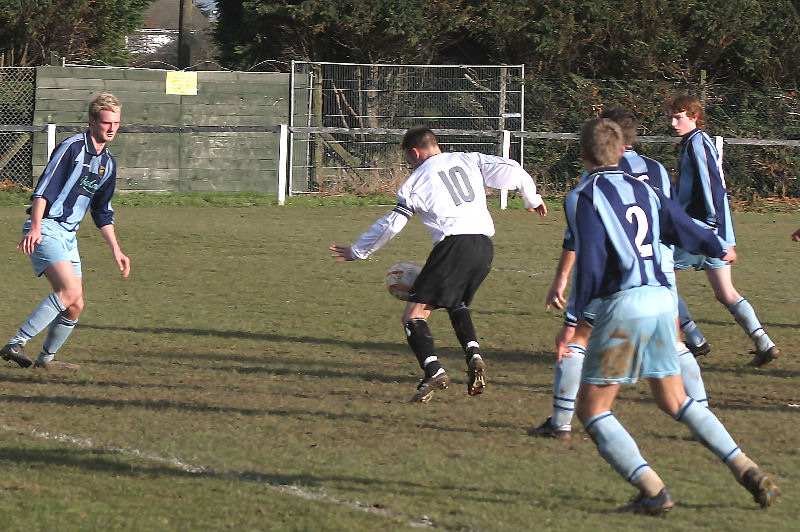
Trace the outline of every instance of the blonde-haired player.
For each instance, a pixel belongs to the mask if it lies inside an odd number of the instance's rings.
[[[91,99],[88,108],[89,129],[65,140],[57,146],[39,180],[32,196],[32,206],[26,210],[30,216],[23,226],[23,235],[17,247],[30,257],[36,276],[45,275],[54,291],[39,304],[1,351],[3,359],[13,361],[23,367],[29,367],[33,362],[23,351],[27,341],[46,328],[47,332],[41,351],[35,362],[35,366],[49,370],[76,370],[78,365],[55,359],[55,354],[71,334],[84,307],[81,263],[76,233],[86,213],[90,211],[94,222],[111,249],[114,260],[123,277],[129,277],[131,261],[119,248],[113,223],[113,210],[110,203],[115,187],[117,164],[106,145],[115,138],[120,125],[121,104],[113,94],[101,93]]]

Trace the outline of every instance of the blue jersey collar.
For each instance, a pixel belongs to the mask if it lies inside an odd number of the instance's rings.
[[[696,128],[691,131],[687,133],[682,136],[682,143],[687,141],[690,138],[697,133],[701,131],[700,128]]]
[[[104,147],[100,152],[97,152],[94,145],[93,140],[91,136],[90,130],[87,129],[84,133],[84,142],[87,150],[90,154],[95,156],[100,155],[107,151],[108,148],[107,143]]]
[[[613,172],[617,172],[622,173],[618,166],[610,166],[606,167],[597,168],[588,173],[587,177],[590,178],[595,176],[601,173]]]

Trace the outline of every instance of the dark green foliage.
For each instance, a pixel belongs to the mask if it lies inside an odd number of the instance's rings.
[[[800,17],[794,4],[787,0],[716,0],[703,2],[696,0],[648,0],[624,3],[605,0],[488,0],[449,0],[431,3],[418,0],[362,2],[347,0],[287,0],[266,3],[250,0],[224,0],[219,3],[220,13],[217,38],[222,48],[222,60],[230,68],[248,68],[266,59],[367,62],[477,63],[490,62],[523,63],[537,76],[559,77],[574,73],[589,78],[641,78],[697,80],[705,69],[709,82],[728,82],[796,84],[800,57]]]
[[[3,57],[3,66],[37,66],[49,63],[50,52],[55,52],[69,63],[95,61],[107,64],[125,65],[128,58],[125,37],[139,27],[145,10],[153,0],[108,0],[87,2],[83,0],[0,0],[0,53]]]
[[[267,60],[318,60],[348,62],[409,62],[432,63],[440,59],[439,50],[464,40],[473,10],[466,1],[444,0],[438,2],[381,0],[366,3],[352,0],[286,0],[268,3],[248,0],[223,0],[218,3],[219,15],[216,38],[221,48],[221,61],[230,68],[248,69]]]

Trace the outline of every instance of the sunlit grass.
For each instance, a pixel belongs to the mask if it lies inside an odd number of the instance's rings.
[[[543,221],[519,209],[494,212],[498,231],[493,271],[473,302],[475,323],[489,364],[489,386],[482,397],[466,396],[462,356],[445,314],[434,313],[431,325],[441,357],[455,382],[425,407],[408,404],[420,373],[399,324],[402,305],[385,293],[384,271],[397,260],[425,261],[431,240],[417,219],[366,263],[334,264],[326,247],[350,242],[391,207],[391,199],[360,205],[308,199],[284,207],[240,200],[231,206],[118,205],[116,228],[123,248],[134,264],[130,279],[119,277],[103,239],[87,217],[79,235],[84,264],[86,311],[59,357],[82,365],[75,375],[50,376],[2,363],[0,520],[8,530],[398,530],[429,522],[446,530],[577,530],[706,529],[791,529],[800,517],[798,429],[800,364],[797,360],[800,294],[796,280],[800,246],[788,238],[799,222],[792,214],[736,214],[740,261],[734,268],[735,285],[751,302],[785,356],[763,370],[746,367],[751,345],[727,311],[715,301],[701,273],[680,276],[680,289],[714,349],[702,364],[712,406],[746,452],[776,475],[785,500],[763,513],[712,454],[690,438],[686,428],[656,410],[643,383],[625,389],[615,411],[639,443],[645,456],[670,485],[678,505],[665,521],[612,513],[635,492],[604,463],[582,429],[568,442],[531,439],[525,430],[550,414],[553,356],[552,344],[560,319],[542,305],[560,249],[564,218],[557,209]],[[0,330],[9,337],[50,288],[32,275],[28,259],[14,249],[25,212],[19,205],[0,208],[0,262],[6,286],[0,305]],[[35,356],[41,335],[28,345]]]

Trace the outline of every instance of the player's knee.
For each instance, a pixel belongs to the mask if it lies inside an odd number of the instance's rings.
[[[60,291],[58,293],[59,298],[63,305],[69,309],[74,308],[81,310],[83,309],[82,289],[80,285],[67,287]]]
[[[684,389],[682,380],[680,375],[661,378],[653,378],[649,379],[651,390],[656,403],[659,409],[672,416],[676,414],[687,397]]]
[[[669,415],[674,417],[677,412],[680,405],[677,405],[670,403],[659,401],[657,401],[657,405],[660,410],[665,413]]]
[[[409,312],[407,311],[402,314],[401,321],[404,326],[410,321],[417,319],[426,319],[425,316],[415,312]]]
[[[718,301],[727,307],[737,302],[741,297],[737,291],[731,285],[730,289],[724,288],[719,290],[715,290],[715,296]]]
[[[64,314],[67,318],[71,320],[76,321],[82,312],[84,308],[84,301],[82,297],[80,297],[71,304],[67,306],[67,309]]]

